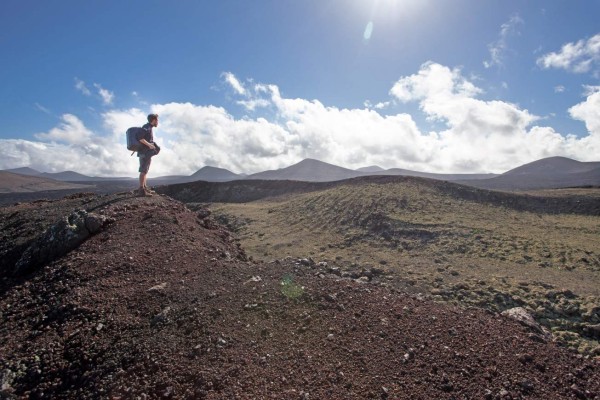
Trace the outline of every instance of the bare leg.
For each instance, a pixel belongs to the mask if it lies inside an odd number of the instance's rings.
[[[142,172],[139,176],[140,189],[142,189],[146,187],[146,184],[147,174]]]

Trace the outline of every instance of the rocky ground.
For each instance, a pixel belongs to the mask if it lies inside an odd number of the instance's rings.
[[[337,266],[347,273],[377,267],[387,271],[386,283],[407,292],[428,294],[433,300],[503,312],[515,307],[523,307],[562,344],[592,357],[600,357],[600,211],[600,191],[593,189],[575,189],[539,192],[533,195],[492,192],[439,181],[403,178],[375,180],[365,179],[340,182],[337,186],[302,194],[295,194],[245,203],[212,203],[213,216],[233,230],[249,256],[266,260],[288,256],[299,258],[308,255]],[[203,206],[203,203],[187,203],[188,207]],[[192,190],[184,199],[196,197]]]
[[[536,324],[486,310],[438,304],[390,284],[383,268],[372,268],[347,272],[319,260],[286,258],[267,263],[250,261],[228,230],[215,222],[204,208],[193,211],[166,196],[139,198],[125,193],[105,196],[79,194],[60,200],[21,204],[0,209],[2,244],[0,251],[0,398],[130,399],[168,398],[311,399],[520,399],[600,399],[600,362],[559,347]]]

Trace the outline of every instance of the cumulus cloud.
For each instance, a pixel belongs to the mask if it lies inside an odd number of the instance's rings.
[[[587,99],[585,101],[574,106],[568,110],[570,115],[575,119],[583,121],[585,123],[586,127],[596,142],[600,141],[600,86],[585,86]],[[600,154],[600,152],[596,152],[596,154]]]
[[[474,169],[500,172],[520,164],[552,155],[563,155],[582,160],[593,158],[592,154],[581,145],[584,139],[560,135],[551,128],[531,125],[541,119],[510,102],[496,101],[486,101],[476,98],[484,92],[463,77],[459,69],[453,69],[434,63],[425,63],[417,74],[401,78],[389,92],[402,102],[417,101],[420,108],[428,118],[443,122],[448,128],[438,132],[439,138],[436,142],[440,149],[433,164],[443,170]],[[585,121],[591,134],[594,119],[593,100],[589,96],[586,102],[576,106],[572,116]]]
[[[3,155],[0,165],[1,169],[27,166],[41,171],[54,172],[72,170],[94,176],[104,175],[111,176],[126,172],[122,166],[126,164],[126,155],[116,150],[121,148],[111,138],[95,134],[87,128],[81,120],[72,114],[66,114],[61,117],[62,122],[55,128],[46,133],[36,134],[37,142],[22,140],[1,140],[0,144],[3,148]],[[126,175],[132,175],[129,170]]]
[[[498,40],[492,43],[488,44],[488,48],[490,55],[490,59],[483,62],[485,68],[490,68],[494,66],[499,67],[503,66],[506,53],[509,49],[508,41],[511,36],[520,34],[518,27],[524,23],[523,19],[519,15],[515,14],[506,23],[502,24]]]
[[[586,40],[584,39],[574,42],[568,43],[563,45],[560,51],[548,53],[537,59],[537,64],[541,67],[545,69],[553,68],[560,69],[575,73],[587,73],[593,68],[597,68],[600,64],[600,33]]]
[[[586,87],[586,99],[568,110],[572,118],[583,121],[591,134],[585,137],[565,136],[549,127],[538,125],[542,119],[517,105],[499,100],[489,101],[479,98],[486,94],[459,70],[428,61],[417,73],[399,78],[390,90],[390,100],[381,104],[416,103],[425,117],[436,122],[437,131],[427,132],[420,130],[412,115],[405,113],[393,113],[389,106],[387,116],[369,102],[362,108],[340,108],[326,105],[318,101],[283,96],[277,85],[260,83],[243,86],[234,75],[222,75],[227,82],[240,83],[235,102],[245,102],[247,114],[237,118],[224,107],[186,103],[155,104],[143,110],[137,108],[108,110],[102,114],[103,128],[93,132],[75,115],[65,113],[57,127],[35,136],[38,141],[0,140],[0,169],[27,166],[45,171],[75,170],[88,175],[103,176],[136,176],[137,160],[125,148],[125,132],[128,127],[143,125],[147,112],[154,112],[161,115],[160,123],[155,132],[155,139],[162,147],[161,154],[153,160],[151,176],[190,174],[207,165],[225,168],[238,173],[251,173],[288,166],[305,158],[314,158],[349,168],[378,165],[384,168],[394,167],[433,172],[503,172],[516,166],[544,157],[562,155],[584,161],[593,160],[600,152],[600,91],[599,87]]]
[[[70,144],[81,144],[89,140],[93,134],[93,133],[86,128],[81,120],[74,115],[70,114],[64,114],[62,117],[62,123],[57,127],[52,129],[47,133],[41,133],[34,135],[39,139],[46,141],[59,142]]]

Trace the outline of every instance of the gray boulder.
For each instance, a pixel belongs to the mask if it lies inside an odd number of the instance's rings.
[[[14,274],[16,275],[28,273],[35,269],[48,263],[76,248],[89,237],[103,229],[110,219],[102,215],[87,212],[84,210],[77,210],[68,216],[63,218],[49,228],[29,245],[15,265]]]

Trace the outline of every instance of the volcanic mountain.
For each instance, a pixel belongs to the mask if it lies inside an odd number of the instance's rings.
[[[282,169],[266,171],[249,175],[247,179],[258,180],[290,180],[314,182],[321,182],[342,180],[364,175],[363,173],[313,159],[304,159],[298,163]]]
[[[209,166],[205,166],[190,176],[193,180],[200,180],[212,182],[221,182],[241,179],[245,176],[243,175],[236,174],[226,169]]]
[[[0,171],[0,193],[19,193],[30,192],[51,191],[55,191],[71,189],[83,189],[89,186],[63,182],[56,180],[47,178],[40,176],[25,175],[7,172],[5,171]]]
[[[463,183],[478,187],[490,189],[511,190],[524,190],[591,186],[600,187],[600,162],[582,162],[563,157],[551,157],[529,163],[508,171],[499,176],[490,179],[462,181]]]

